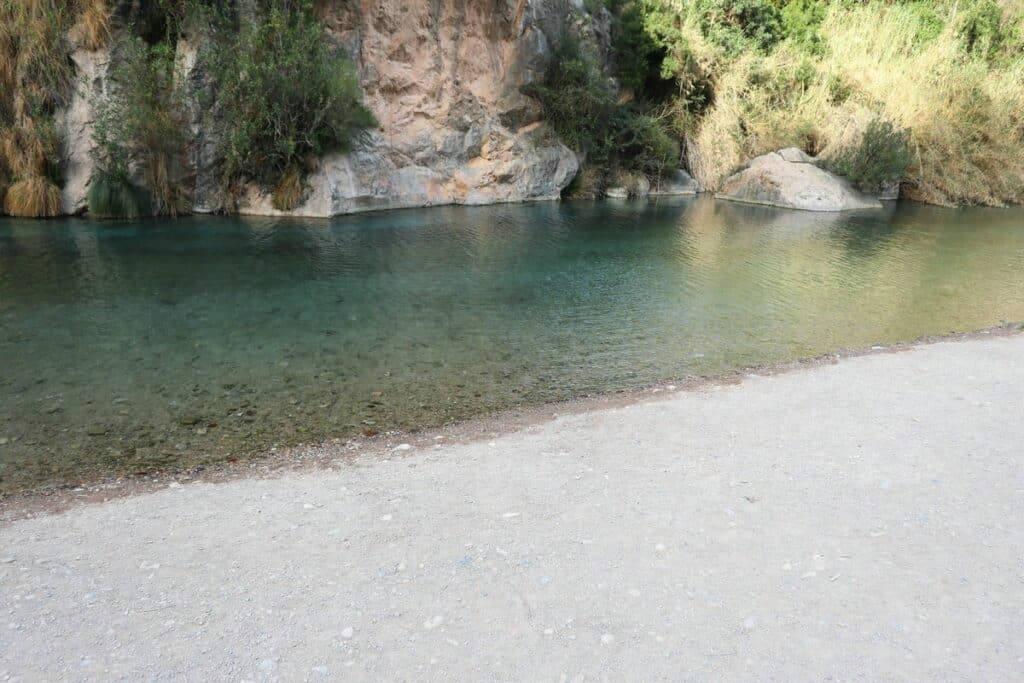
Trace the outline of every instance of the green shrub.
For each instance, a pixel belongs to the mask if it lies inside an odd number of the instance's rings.
[[[649,177],[659,177],[677,169],[680,157],[679,144],[667,132],[660,122],[649,116],[625,110],[615,137],[620,158],[619,166],[642,173]]]
[[[961,41],[966,52],[974,56],[987,60],[992,60],[1000,53],[1007,38],[1002,26],[1002,10],[994,0],[977,0],[966,8],[957,25],[957,34]]]
[[[147,191],[132,184],[126,175],[99,172],[91,178],[87,197],[88,201],[88,212],[92,217],[100,218],[133,219],[152,215],[151,197]]]
[[[945,19],[939,14],[942,10],[941,4],[927,0],[915,0],[906,4],[906,9],[911,17],[916,28],[916,41],[920,46],[932,41],[939,37],[945,27]]]
[[[694,6],[702,32],[713,42],[722,47],[728,54],[735,55],[748,49],[767,50],[783,37],[782,15],[777,7],[768,0],[696,0]]]
[[[607,163],[613,151],[610,125],[613,114],[619,106],[615,90],[609,80],[604,77],[592,56],[582,50],[578,42],[567,36],[559,42],[542,82],[528,84],[524,89],[525,94],[536,98],[542,103],[546,119],[564,143],[597,163]]]
[[[214,24],[215,39],[206,57],[213,76],[213,106],[224,127],[219,150],[226,185],[242,179],[252,179],[272,188],[291,170],[302,167],[307,158],[330,152],[346,151],[359,132],[377,124],[369,110],[362,103],[358,79],[352,63],[329,45],[322,24],[315,18],[312,0],[267,0],[265,9],[259,15],[238,25],[223,15]]]
[[[878,193],[885,185],[901,180],[912,160],[908,142],[909,138],[907,131],[898,129],[889,121],[877,118],[869,122],[859,144],[841,152],[830,164],[832,170],[846,177],[860,190],[871,193]]]
[[[821,48],[821,37],[819,33],[819,27],[825,16],[826,6],[819,0],[789,0],[783,7],[781,13],[782,28],[785,36],[813,54],[819,52]]]
[[[557,48],[543,80],[525,87],[523,92],[541,101],[547,120],[564,143],[584,156],[584,162],[593,181],[589,183],[599,194],[616,171],[630,170],[654,176],[675,168],[679,158],[679,147],[659,121],[635,111],[629,105],[620,103],[612,83],[601,72],[592,56],[570,37],[565,37]]]

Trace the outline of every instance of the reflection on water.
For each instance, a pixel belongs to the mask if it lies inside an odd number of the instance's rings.
[[[190,466],[266,448],[371,430],[434,425],[522,403],[536,403],[821,353],[836,348],[895,341],[1024,319],[1024,214],[1019,210],[952,210],[894,204],[885,211],[831,216],[699,200],[670,203],[574,203],[440,208],[344,218],[328,222],[202,218],[134,224],[0,220],[0,493],[47,482],[74,481],[102,472]]]

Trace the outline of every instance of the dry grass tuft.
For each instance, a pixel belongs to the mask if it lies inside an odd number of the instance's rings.
[[[73,31],[79,45],[91,51],[99,50],[107,45],[111,36],[111,12],[106,0],[77,0],[78,10],[78,19]]]
[[[52,216],[60,212],[60,192],[56,184],[46,177],[54,171],[59,141],[53,125],[54,112],[66,104],[74,74],[69,58],[70,47],[65,37],[72,28],[76,43],[92,51],[107,45],[111,30],[108,0],[0,0],[0,182],[12,182],[4,198],[4,206],[10,214],[22,216]]]
[[[68,47],[64,37],[74,15],[74,8],[68,0],[1,0],[0,5],[0,169],[10,185],[4,197],[4,206],[8,213],[20,216],[50,216],[60,213],[60,189],[45,176],[53,169],[59,142],[53,124],[54,113],[66,103],[74,72],[68,60]]]
[[[36,176],[15,183],[8,189],[4,198],[4,210],[12,216],[30,218],[53,217],[61,215],[62,209],[61,191],[50,179]]]
[[[274,188],[272,198],[272,206],[279,211],[292,211],[300,205],[304,197],[304,186],[302,174],[299,170],[293,168],[286,173]]]

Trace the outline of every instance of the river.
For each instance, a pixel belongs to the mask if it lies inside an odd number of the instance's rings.
[[[891,204],[882,212],[819,214],[740,205],[701,198],[663,202],[572,202],[411,210],[337,218],[329,221],[200,217],[139,223],[0,220],[0,494],[96,479],[105,475],[187,468],[324,438],[444,424],[520,405],[537,404],[806,357],[841,348],[888,343],[1024,320],[1024,209],[944,209],[907,203]]]

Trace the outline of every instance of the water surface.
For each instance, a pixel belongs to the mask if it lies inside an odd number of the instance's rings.
[[[189,467],[285,445],[378,430],[436,425],[521,404],[533,404],[812,355],[839,348],[897,341],[1024,320],[1024,210],[948,210],[907,204],[891,205],[884,211],[829,216],[699,200],[671,203],[574,203],[435,208],[315,221],[197,217],[168,222],[0,221],[0,494],[43,484],[79,481],[107,473]]]

